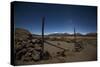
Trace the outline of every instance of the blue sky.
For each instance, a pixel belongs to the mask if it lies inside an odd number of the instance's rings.
[[[74,27],[76,28],[76,31],[85,34],[83,33],[93,32],[97,32],[97,8],[94,6],[90,7],[92,6],[79,6],[67,5],[47,4],[31,3],[27,3],[23,2],[25,3],[16,2],[15,4],[14,2],[14,18],[15,28],[24,28],[28,30],[32,33],[37,34],[41,34],[41,25],[42,17],[45,16],[45,33],[52,33],[56,32],[63,33],[61,32],[73,33]]]

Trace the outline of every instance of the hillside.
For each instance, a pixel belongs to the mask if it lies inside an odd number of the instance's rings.
[[[28,38],[30,34],[31,36],[31,34],[28,30],[21,28],[15,28],[15,39],[23,40]]]

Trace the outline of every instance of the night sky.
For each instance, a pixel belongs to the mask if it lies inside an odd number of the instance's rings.
[[[79,6],[67,5],[47,4],[27,3],[21,3],[17,2],[13,4],[15,5],[14,8],[14,18],[15,28],[23,28],[28,30],[32,33],[37,34],[41,34],[41,25],[42,17],[45,16],[45,34],[52,33],[62,33],[66,32],[69,33],[73,33],[74,29],[75,26],[76,30],[76,31],[83,34],[91,32],[97,32],[97,10],[96,6]]]

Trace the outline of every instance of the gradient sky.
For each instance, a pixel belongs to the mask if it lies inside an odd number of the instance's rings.
[[[97,9],[94,5],[94,7],[88,6],[81,6],[65,5],[61,5],[47,4],[31,3],[24,3],[26,2],[22,3],[17,2],[13,4],[15,5],[14,8],[14,18],[15,28],[23,28],[28,30],[32,33],[37,34],[41,34],[41,21],[43,16],[45,16],[45,34],[57,32],[62,33],[62,32],[73,33],[74,29],[74,25],[75,27],[77,32],[81,33],[85,34],[83,33],[93,32],[97,32]]]

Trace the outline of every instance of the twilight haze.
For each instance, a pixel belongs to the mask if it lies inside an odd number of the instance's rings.
[[[73,33],[74,29],[75,26],[77,32],[84,34],[85,33],[93,32],[97,32],[97,7],[95,6],[79,6],[67,5],[47,4],[31,3],[24,3],[26,2],[22,3],[16,2],[14,8],[14,18],[15,28],[23,28],[29,30],[31,33],[36,34],[41,34],[41,27],[42,17],[45,16],[45,34],[57,32],[60,33],[66,32],[69,33]]]

